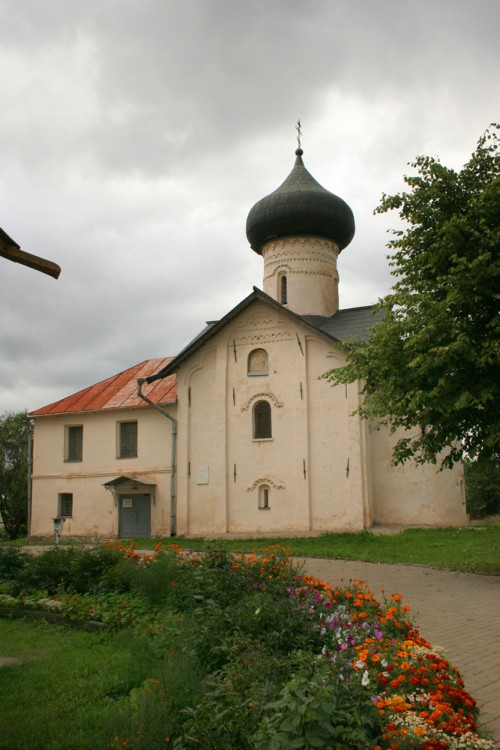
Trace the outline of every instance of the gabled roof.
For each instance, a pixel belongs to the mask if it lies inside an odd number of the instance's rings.
[[[75,413],[133,408],[144,408],[148,405],[137,395],[137,378],[146,378],[157,371],[165,368],[172,358],[160,358],[147,360],[109,378],[65,398],[30,413],[30,417]],[[153,385],[144,387],[144,394],[157,404],[175,403],[176,399],[176,389],[175,374]]]
[[[337,343],[345,343],[355,340],[366,340],[369,334],[369,330],[379,317],[375,312],[376,307],[372,306],[340,310],[332,317],[313,316],[302,316],[284,307],[274,299],[254,286],[253,292],[243,300],[220,320],[210,324],[162,369],[146,378],[146,382],[151,383],[157,380],[171,375],[187,359],[199,348],[233,320],[254,301],[258,300],[274,308],[297,323],[305,324],[316,332],[321,333]]]

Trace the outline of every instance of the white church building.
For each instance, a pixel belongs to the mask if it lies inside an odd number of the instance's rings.
[[[352,414],[360,402],[361,384],[331,386],[321,375],[346,362],[345,342],[367,337],[377,315],[371,306],[339,310],[337,258],[354,237],[354,217],[347,203],[321,186],[305,168],[299,147],[293,169],[282,185],[254,205],[247,218],[247,235],[251,248],[263,258],[263,292],[256,288],[221,320],[211,323],[174,358],[147,361],[34,412],[34,441],[30,535],[36,538],[53,534],[53,517],[63,518],[63,535],[89,537],[252,534],[268,535],[366,529],[375,524],[430,525],[461,525],[467,523],[461,466],[439,472],[435,465],[390,464],[394,437]]]

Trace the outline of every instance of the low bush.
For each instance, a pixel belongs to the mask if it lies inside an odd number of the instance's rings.
[[[500,514],[500,461],[491,459],[477,462],[465,462],[464,467],[467,511],[474,519],[483,518],[493,515]]]
[[[0,546],[0,581],[7,582],[15,580],[19,575],[27,560],[27,555],[22,553],[18,547],[10,546]]]
[[[22,552],[16,547],[0,547],[0,581],[7,582],[11,585],[13,592],[46,591],[50,596],[59,591],[69,591],[79,593],[95,593],[104,587],[107,578],[113,580],[113,569],[118,568],[124,564],[123,554],[118,550],[105,545],[89,548],[67,546],[53,547],[39,554],[32,555]]]

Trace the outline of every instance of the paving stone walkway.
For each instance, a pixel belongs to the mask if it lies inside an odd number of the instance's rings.
[[[388,594],[394,592],[403,594],[403,603],[408,605],[422,636],[435,647],[440,646],[445,650],[448,660],[460,670],[467,690],[477,701],[481,711],[481,726],[490,733],[500,750],[500,577],[470,574],[439,570],[417,566],[406,566],[308,558],[304,560],[306,572],[323,580],[335,584],[351,580],[364,580],[376,596],[383,590]]]

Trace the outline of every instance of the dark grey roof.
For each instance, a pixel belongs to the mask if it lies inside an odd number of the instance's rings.
[[[313,315],[308,315],[302,316],[303,320],[330,336],[344,343],[356,341],[366,341],[369,337],[369,333],[372,326],[377,323],[382,321],[384,315],[383,311],[377,309],[375,305],[339,310],[332,317],[325,317]]]
[[[302,160],[302,149],[297,149],[295,165],[288,177],[276,190],[256,203],[248,215],[246,229],[248,239],[253,250],[260,254],[264,243],[275,238],[296,235],[311,235],[329,238],[335,242],[341,250],[350,243],[354,235],[355,227],[353,214],[346,202],[323,187],[315,180],[305,167]]]

